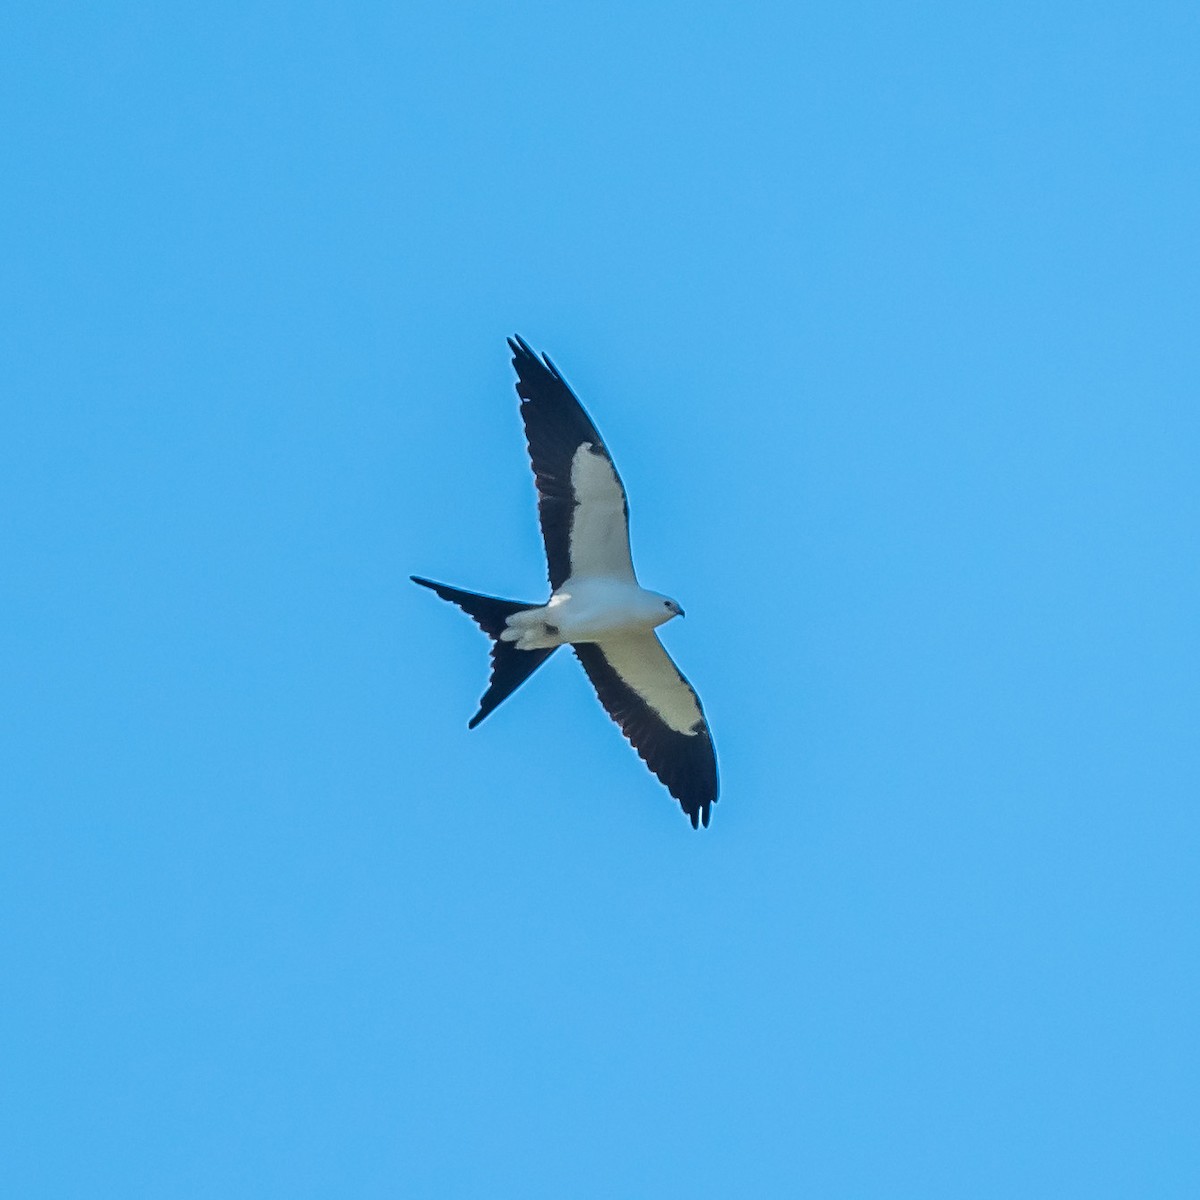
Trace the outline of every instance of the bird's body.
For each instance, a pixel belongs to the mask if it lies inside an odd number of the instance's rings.
[[[682,613],[677,604],[665,596],[643,589],[634,582],[603,577],[570,579],[553,594],[545,606],[517,613],[509,617],[501,639],[523,650],[554,647],[571,644],[603,642],[606,638],[649,632]]]
[[[473,728],[519,687],[560,645],[572,646],[605,707],[648,766],[675,796],[695,827],[708,824],[718,790],[715,756],[707,724],[698,697],[664,650],[654,629],[684,612],[673,599],[639,586],[631,561],[626,493],[605,445],[582,406],[548,358],[538,359],[522,339],[510,340],[531,461],[535,476],[552,595],[545,604],[530,604],[481,595],[413,576],[415,581],[465,610],[493,640],[491,680],[469,725]]]

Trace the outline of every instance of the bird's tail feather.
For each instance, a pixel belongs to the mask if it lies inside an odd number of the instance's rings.
[[[492,640],[491,660],[492,664],[489,686],[481,698],[479,709],[469,723],[469,728],[474,728],[504,700],[514,692],[558,647],[529,650],[518,650],[514,643],[499,640],[511,615],[543,606],[496,598],[462,590],[412,575],[413,582],[432,590],[441,598],[456,605],[469,615]]]

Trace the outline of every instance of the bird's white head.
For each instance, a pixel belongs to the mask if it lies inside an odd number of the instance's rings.
[[[657,618],[654,624],[663,624],[677,616],[681,617],[685,616],[684,609],[674,600],[658,593],[650,593]]]

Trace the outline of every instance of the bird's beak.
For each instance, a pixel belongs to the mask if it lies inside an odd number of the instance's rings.
[[[678,608],[677,613],[681,618],[687,616],[682,608]]]

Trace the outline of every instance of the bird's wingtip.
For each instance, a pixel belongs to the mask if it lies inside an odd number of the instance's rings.
[[[532,348],[520,335],[515,334],[506,339],[513,355],[513,365],[521,376],[523,368],[532,367],[549,373],[551,377],[566,386],[565,378],[547,354],[543,353],[540,358]]]

